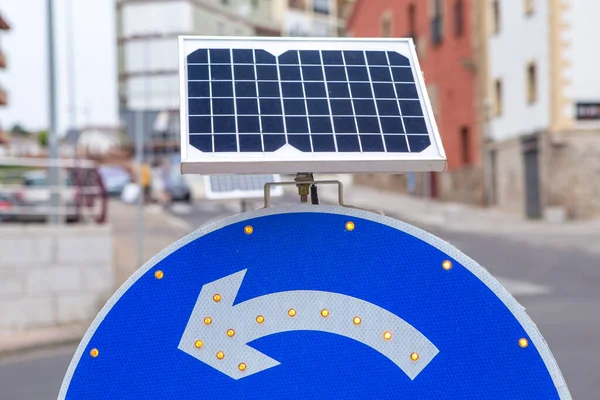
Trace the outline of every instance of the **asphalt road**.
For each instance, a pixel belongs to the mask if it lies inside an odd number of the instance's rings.
[[[600,303],[600,251],[582,251],[580,246],[556,246],[552,244],[545,245],[543,240],[538,240],[530,234],[523,236],[516,234],[510,237],[465,233],[459,233],[421,226],[430,232],[450,242],[488,269],[523,305],[546,339],[563,373],[574,399],[581,400],[598,400],[600,391]],[[0,361],[0,400],[45,399],[55,398],[75,347],[68,347],[11,357]],[[240,211],[238,203],[227,205],[210,204],[196,205],[175,205],[171,212],[194,228]],[[287,204],[293,202],[294,197],[285,197],[278,204]],[[587,240],[584,236],[572,240]]]

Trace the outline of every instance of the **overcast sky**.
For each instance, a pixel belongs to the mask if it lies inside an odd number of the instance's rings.
[[[57,109],[59,133],[63,134],[70,124],[68,95],[69,65],[67,56],[68,32],[67,6],[72,3],[74,42],[73,52],[75,61],[74,81],[77,107],[76,125],[115,125],[118,121],[118,89],[116,55],[115,7],[113,0],[55,0],[55,34],[57,85]],[[0,45],[7,57],[7,70],[0,70],[0,83],[8,94],[8,107],[0,107],[0,123],[7,131],[16,123],[20,123],[27,129],[35,130],[46,129],[49,124],[48,114],[47,11],[47,0],[1,0],[0,11],[12,28],[8,33],[0,32]]]

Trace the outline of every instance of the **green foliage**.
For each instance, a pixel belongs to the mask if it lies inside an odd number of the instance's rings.
[[[45,131],[40,131],[38,134],[38,140],[39,144],[43,147],[47,147],[48,143],[48,131],[47,131],[43,130]]]

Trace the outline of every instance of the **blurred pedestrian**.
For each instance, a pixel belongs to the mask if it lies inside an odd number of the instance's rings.
[[[141,170],[140,185],[141,185],[144,198],[144,203],[149,203],[151,200],[151,172],[150,167],[146,162],[141,166]]]

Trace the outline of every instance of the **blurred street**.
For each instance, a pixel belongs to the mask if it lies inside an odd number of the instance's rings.
[[[513,232],[488,233],[461,231],[417,223],[418,226],[448,241],[486,267],[523,305],[546,339],[563,372],[575,399],[595,400],[600,389],[600,380],[596,373],[600,368],[600,348],[596,345],[600,324],[597,311],[600,307],[600,292],[596,289],[600,283],[600,247],[586,249],[582,244],[588,243],[594,233],[567,235],[546,230],[535,233],[523,232],[516,225]],[[0,385],[3,399],[19,400],[52,398],[57,392],[75,347],[71,345],[53,349],[10,356],[0,360]],[[190,204],[174,203],[166,211],[154,205],[147,206],[144,213],[146,228],[144,257],[149,258],[179,238],[204,224],[224,218],[240,211],[238,203],[195,202]],[[119,282],[121,282],[137,268],[135,264],[135,208],[115,200],[110,203],[109,219],[113,226]],[[290,192],[276,200],[276,206],[288,206],[296,203],[296,195]],[[375,194],[367,190],[347,190],[369,198]],[[560,240],[561,246],[553,245]],[[405,210],[396,214],[405,215]]]

